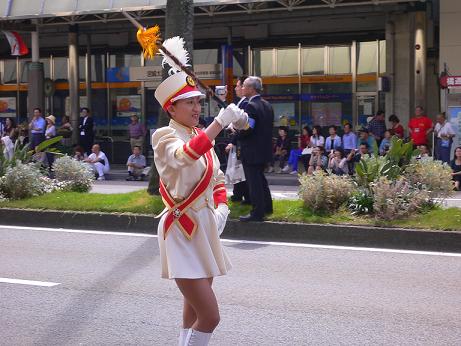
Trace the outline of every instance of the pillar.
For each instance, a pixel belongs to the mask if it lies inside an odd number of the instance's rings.
[[[72,143],[74,144],[78,143],[79,137],[79,129],[78,131],[79,123],[80,112],[79,95],[79,65],[78,42],[78,26],[76,25],[69,26],[68,41],[69,68],[68,71],[69,90],[70,112],[70,120],[73,128],[72,139]]]
[[[44,71],[43,64],[39,62],[39,35],[38,31],[36,31],[31,33],[31,47],[32,61],[28,67],[28,115],[29,121],[33,114],[33,109],[38,107],[39,108],[44,109]]]
[[[91,45],[91,37],[88,33],[86,36],[87,42],[86,63],[86,72],[85,76],[86,82],[86,88],[87,106],[91,111],[92,109],[92,88],[91,84],[92,78],[92,71],[91,66],[92,66]]]
[[[414,44],[413,48],[414,58],[414,101],[413,108],[420,105],[426,109],[427,98],[426,97],[426,80],[427,58],[426,35],[426,12],[422,11],[414,12]]]

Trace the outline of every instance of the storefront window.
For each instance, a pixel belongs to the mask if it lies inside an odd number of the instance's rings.
[[[385,40],[381,40],[380,42],[379,40],[379,52],[380,56],[379,69],[379,73],[382,74],[386,73],[386,42]]]
[[[205,64],[218,64],[218,49],[198,49],[193,51],[193,63],[194,65]]]
[[[291,48],[289,49],[277,49],[277,75],[283,76],[298,75],[298,48]]]
[[[91,72],[91,80],[94,82],[103,82],[105,77],[105,57],[107,57],[103,54],[99,55],[92,55],[91,62],[92,71]]]
[[[244,73],[245,59],[245,53],[244,49],[234,48],[233,51],[233,75],[237,77],[242,75]]]
[[[43,64],[44,78],[50,78],[50,58],[45,58],[38,60]]]
[[[28,81],[28,61],[24,60],[20,60],[19,63],[20,82],[23,83],[27,83]]]
[[[372,41],[370,42],[359,42],[357,45],[357,74],[361,74],[376,73],[377,69],[377,41]]]
[[[273,49],[255,49],[253,52],[253,62],[254,68],[253,70],[255,75],[260,76],[273,76],[274,74],[273,53]]]
[[[324,69],[324,57],[325,47],[314,47],[310,48],[302,48],[302,58],[303,74],[308,75],[321,75],[325,74]]]
[[[80,56],[79,59],[79,79],[81,82],[85,82],[86,80],[86,57],[84,56]]]
[[[15,84],[17,79],[16,72],[16,59],[11,59],[9,60],[3,60],[4,66],[3,84]]]
[[[68,77],[68,64],[67,57],[55,57],[54,59],[53,57],[54,70],[54,74],[53,79],[56,81],[67,81]]]
[[[351,73],[351,48],[348,46],[338,46],[334,47],[329,47],[329,71],[328,71],[330,75],[337,74],[347,74]]]
[[[130,67],[141,66],[141,58],[140,54],[111,54],[109,58],[109,62],[110,68],[119,67]]]

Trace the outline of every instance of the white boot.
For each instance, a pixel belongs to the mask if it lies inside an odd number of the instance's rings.
[[[178,341],[178,346],[184,346],[186,338],[190,329],[191,328],[183,329],[185,328],[181,328]]]
[[[190,329],[185,340],[184,346],[207,346],[212,335],[212,333],[206,333],[191,329]]]

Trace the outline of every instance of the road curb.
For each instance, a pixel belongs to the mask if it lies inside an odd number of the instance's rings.
[[[461,232],[455,231],[441,231],[355,226],[326,224],[308,224],[275,222],[253,223],[244,223],[234,220],[229,220],[222,237],[232,239],[305,243],[351,246],[376,247],[449,252],[461,252]],[[153,216],[146,215],[61,211],[48,211],[5,208],[0,208],[0,222],[5,225],[41,227],[67,228],[121,232],[128,232],[156,234],[158,222]]]

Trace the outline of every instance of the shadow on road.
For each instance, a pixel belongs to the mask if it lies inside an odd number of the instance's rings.
[[[146,267],[159,255],[158,251],[157,240],[152,238],[147,240],[115,265],[111,270],[101,277],[90,286],[83,289],[71,302],[66,309],[57,315],[54,323],[49,326],[45,335],[33,344],[40,345],[72,344],[72,338],[80,333],[86,326],[86,322],[103,303],[110,298],[110,292],[108,295],[107,290],[112,291],[116,291],[126,281],[137,272]]]

